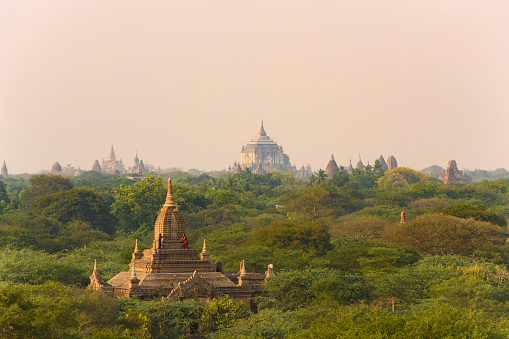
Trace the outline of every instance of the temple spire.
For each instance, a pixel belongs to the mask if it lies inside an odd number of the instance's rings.
[[[135,248],[134,253],[139,253],[138,242],[136,238]]]
[[[173,206],[177,207],[176,206],[172,193],[171,179],[168,179],[168,191],[166,199],[164,206],[167,207]]]
[[[97,261],[98,260],[94,259],[94,269],[92,270],[97,271]]]
[[[4,159],[3,164],[0,170],[0,174],[4,176],[8,176],[8,172],[5,160]]]
[[[115,159],[115,154],[113,144],[112,144],[110,152],[110,159]]]
[[[261,126],[260,130],[258,134],[261,136],[266,136],[266,133],[264,129],[263,121],[262,119]]]

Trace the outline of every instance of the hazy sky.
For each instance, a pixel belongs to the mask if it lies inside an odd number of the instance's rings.
[[[385,0],[278,1],[272,0],[186,1],[154,0],[20,1],[0,0],[0,161],[6,160],[10,173],[33,172],[50,168],[54,161],[90,170],[95,159],[107,158],[112,143],[126,165],[131,164],[136,150],[145,163],[167,167],[197,168],[205,170],[222,169],[240,158],[241,147],[257,134],[262,118],[268,135],[281,145],[294,165],[310,164],[314,170],[325,167],[332,152],[340,165],[347,165],[350,158],[356,163],[359,152],[365,164],[383,154],[396,156],[399,165],[420,169],[435,164],[445,167],[449,159],[456,159],[459,168],[509,168],[509,1]]]

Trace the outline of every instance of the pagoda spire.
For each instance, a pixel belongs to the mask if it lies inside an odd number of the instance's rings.
[[[6,176],[8,176],[8,172],[5,160],[4,159],[3,164],[0,170],[0,174]]]
[[[171,206],[176,207],[176,206],[172,193],[171,178],[169,178],[168,181],[168,191],[166,199],[164,206],[169,207]]]
[[[261,126],[260,130],[258,134],[260,135],[258,136],[266,136],[266,133],[264,129],[263,121],[262,119]]]

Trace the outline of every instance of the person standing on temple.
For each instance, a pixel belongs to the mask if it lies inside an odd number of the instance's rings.
[[[162,241],[163,237],[161,233],[160,233],[158,237],[158,249],[161,249]]]
[[[185,234],[183,234],[182,238],[181,238],[183,246],[183,249],[188,249],[188,242],[187,238]]]

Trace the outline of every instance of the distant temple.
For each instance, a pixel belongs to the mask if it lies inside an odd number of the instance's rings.
[[[144,165],[143,160],[139,160],[137,153],[137,151],[134,159],[133,164],[133,165],[129,167],[127,172],[130,173],[140,175],[146,172],[148,172],[147,171]]]
[[[352,163],[351,158],[349,164],[347,171],[349,172],[347,173],[352,173],[354,169],[352,165]]]
[[[61,166],[57,160],[52,166],[52,168],[49,174],[58,175],[62,174],[62,170]]]
[[[312,173],[311,166],[308,164],[307,163],[305,167],[303,164],[300,170],[297,170],[296,175],[297,178],[305,178],[309,177]]]
[[[361,158],[360,153],[359,155],[359,159],[357,163],[355,168],[361,170],[361,171],[364,170],[364,166],[362,161]]]
[[[331,154],[331,157],[325,169],[325,174],[327,175],[328,179],[331,179],[335,173],[339,172],[339,168],[334,158],[333,154]]]
[[[52,168],[50,172],[50,174],[54,175],[69,176],[78,176],[84,173],[83,172],[78,166],[78,169],[74,168],[71,164],[66,164],[66,166],[62,168],[59,162],[57,160],[52,166]]]
[[[0,170],[0,175],[4,176],[8,176],[8,172],[5,160],[4,159],[3,164]]]
[[[102,173],[102,169],[100,165],[98,160],[95,160],[95,161],[92,167],[92,171],[96,171],[97,172]]]
[[[175,203],[172,193],[171,179],[169,180],[166,201],[155,223],[153,247],[142,252],[138,250],[137,242],[133,253],[129,271],[119,273],[107,282],[103,280],[95,264],[90,280],[89,288],[103,291],[108,294],[119,298],[124,297],[136,297],[145,300],[164,297],[179,300],[189,299],[198,300],[210,300],[227,294],[237,301],[241,301],[252,310],[256,310],[256,305],[251,298],[264,294],[262,283],[269,277],[275,275],[271,264],[265,274],[257,273],[247,273],[244,262],[241,263],[239,271],[234,273],[223,273],[223,263],[219,260],[212,264],[204,241],[201,253],[196,250],[187,248],[186,228],[184,220]]]
[[[462,171],[461,171],[457,168],[457,164],[455,160],[449,160],[447,169],[443,171],[442,175],[439,179],[445,184],[459,183],[459,182],[463,183],[467,183],[472,181],[471,177],[466,174]]]
[[[397,168],[398,166],[397,162],[395,157],[391,155],[391,156],[388,157],[387,162],[387,170],[391,170]]]
[[[273,141],[266,133],[262,122],[261,127],[257,135],[246,145],[242,147],[240,163],[236,164],[242,169],[249,168],[253,171],[259,166],[263,168],[267,172],[271,172],[277,170],[283,172],[291,171],[295,173],[297,172],[295,167],[291,165],[289,157],[283,152],[283,148]],[[233,167],[237,170],[236,166]]]
[[[384,172],[388,170],[397,168],[397,162],[394,156],[390,155],[388,159],[389,165],[385,162],[384,158],[382,155],[377,159],[381,165]],[[340,170],[332,154],[331,157],[325,169],[325,173],[326,173],[329,179],[336,173]],[[355,167],[357,169],[362,171],[366,170],[359,153],[359,159]],[[355,169],[352,164],[352,160],[350,158],[349,165],[345,170],[349,173],[353,173]],[[368,164],[369,167],[369,161]]]
[[[126,171],[123,164],[122,159],[118,160],[116,158],[113,146],[112,144],[110,154],[108,160],[103,160],[103,161],[101,166],[102,172],[106,173],[117,174],[122,174],[126,173]]]
[[[385,161],[383,155],[379,155],[381,156],[378,159],[379,163],[381,164],[382,168],[383,171],[387,171],[388,170],[388,166]]]

